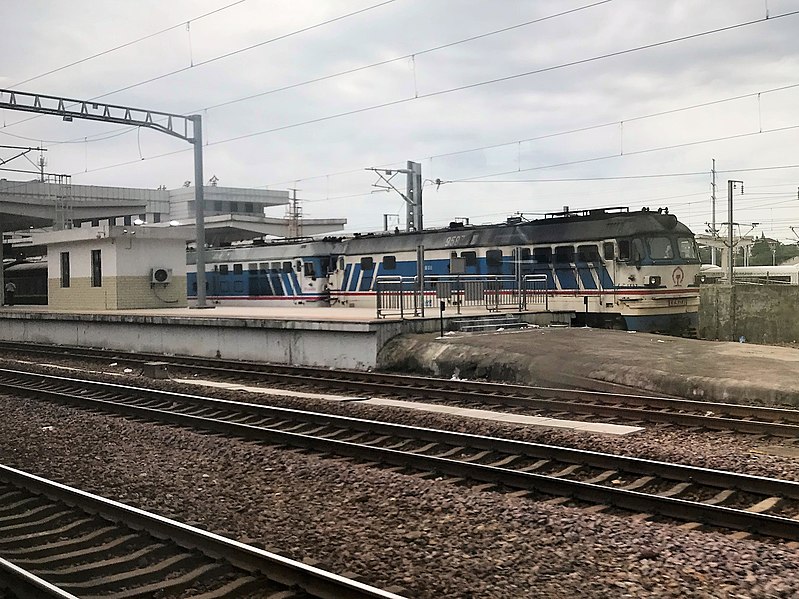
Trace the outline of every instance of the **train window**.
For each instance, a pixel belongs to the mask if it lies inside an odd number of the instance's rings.
[[[599,253],[597,245],[584,245],[582,246],[578,246],[577,250],[578,254],[578,260],[582,262],[599,262]]]
[[[345,268],[345,259],[342,255],[338,260],[338,270],[344,270]]]
[[[622,261],[628,261],[631,255],[630,240],[619,240],[618,243],[619,250],[619,254],[618,258]]]
[[[257,274],[258,270],[258,264],[256,263],[248,263],[248,272],[251,274]]]
[[[680,238],[677,240],[678,244],[679,254],[682,259],[687,260],[698,260],[699,258],[698,252],[695,241],[690,238]]]
[[[260,272],[260,274],[265,274],[270,271],[269,270],[270,268],[269,263],[258,263],[258,268]]]
[[[487,266],[492,267],[502,266],[502,257],[503,255],[501,250],[495,249],[493,250],[486,250],[486,260]]]
[[[227,275],[229,272],[229,266],[225,264],[223,264],[219,266],[219,274],[222,275]]]
[[[614,246],[613,242],[604,242],[603,245],[603,255],[605,260],[614,260]]]
[[[672,247],[671,240],[666,237],[652,237],[647,240],[650,257],[655,260],[662,260],[671,259],[675,256]]]
[[[531,260],[531,249],[529,248],[520,248],[519,258],[521,262],[525,263],[529,263]]]
[[[281,268],[281,263],[279,262],[272,262],[270,268],[271,273],[276,273],[280,272]]]
[[[361,258],[360,263],[362,270],[373,270],[374,268],[374,261],[372,257],[365,257]]]
[[[382,260],[382,265],[385,270],[396,270],[396,257],[392,255],[389,256],[384,256]]]
[[[475,251],[461,251],[461,256],[465,261],[466,266],[470,266],[473,267],[477,265],[477,256]]]
[[[535,263],[540,264],[550,264],[552,261],[552,252],[551,248],[547,247],[538,247],[533,249],[533,259]]]
[[[63,288],[70,288],[70,257],[69,252],[60,252],[60,286]]]
[[[573,246],[557,246],[555,249],[555,262],[563,264],[570,263],[574,262],[575,254]]]
[[[288,273],[292,272],[292,263],[289,261],[284,261],[282,264],[282,270],[284,273]]]
[[[311,262],[306,262],[303,264],[304,270],[304,276],[314,279],[316,278],[315,265]]]
[[[91,251],[91,287],[101,287],[102,285],[101,251],[102,250],[97,249]]]
[[[237,275],[241,275],[243,271],[243,265],[239,263],[233,265],[233,273]]]

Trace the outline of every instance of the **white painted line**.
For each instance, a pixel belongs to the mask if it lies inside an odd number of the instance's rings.
[[[497,412],[486,410],[462,408],[442,405],[411,402],[399,400],[372,398],[362,403],[369,405],[377,405],[443,413],[459,416],[517,424],[541,426],[557,428],[564,428],[589,432],[596,432],[617,435],[625,435],[645,430],[641,427],[601,423],[594,423],[581,421],[563,420],[537,416],[529,416],[517,414]]]
[[[171,379],[177,383],[191,384],[219,388],[227,390],[236,390],[275,396],[284,396],[345,402],[348,401],[362,401],[368,398],[361,397],[345,396],[311,393],[282,389],[246,386],[240,384],[210,381],[195,379]]]

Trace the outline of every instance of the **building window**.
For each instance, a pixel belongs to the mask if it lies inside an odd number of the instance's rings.
[[[126,226],[131,226],[132,224],[132,217],[130,216],[125,216],[123,219],[123,225]]]
[[[152,218],[152,222],[155,223],[160,223],[161,221],[161,213],[153,213]]]
[[[214,203],[214,208],[216,212],[221,212],[224,210],[223,203],[222,201],[218,200],[217,199]]]
[[[235,213],[239,211],[238,204],[238,202],[230,202],[230,213]]]
[[[91,287],[101,287],[102,285],[101,249],[91,250]]]
[[[255,212],[254,211],[254,206],[252,202],[246,202],[244,205],[244,212],[251,213]]]
[[[69,252],[61,252],[60,257],[60,282],[62,288],[70,288],[70,257]]]

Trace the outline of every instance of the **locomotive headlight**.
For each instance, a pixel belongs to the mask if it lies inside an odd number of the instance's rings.
[[[661,285],[661,277],[659,276],[653,275],[648,277],[648,285],[651,286],[656,287]]]

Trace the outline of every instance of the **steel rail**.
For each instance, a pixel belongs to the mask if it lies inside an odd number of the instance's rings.
[[[799,540],[799,520],[775,515],[727,507],[547,475],[421,453],[333,439],[326,435],[316,436],[141,406],[49,390],[35,391],[51,398],[114,413],[212,431],[247,439],[297,447],[362,460],[427,471],[520,489],[562,496],[675,518],[795,540]],[[622,456],[461,433],[424,429],[372,421],[247,404],[245,411],[255,409],[284,416],[295,413],[299,419],[313,417],[313,423],[341,424],[350,423],[355,430],[368,430],[376,434],[391,434],[458,447],[466,447],[506,453],[518,457],[558,459],[565,462],[641,475],[655,475],[670,481],[687,481],[720,489],[735,489],[767,498],[776,497],[799,499],[799,483],[768,478]],[[125,388],[131,393],[141,392],[149,401],[154,397],[154,391],[119,385],[108,385],[108,393],[119,393]],[[44,375],[29,375],[49,383],[80,384],[80,380]],[[198,397],[166,392],[164,399],[172,403],[180,397],[192,399]],[[206,398],[214,405],[228,409],[237,403]],[[14,386],[4,383],[3,388],[13,390]],[[97,382],[91,381],[91,387],[98,388]],[[19,387],[24,391],[33,391],[28,387]]]
[[[403,599],[400,595],[379,589],[345,577],[263,550],[112,500],[6,466],[0,464],[0,480],[61,502],[89,513],[96,514],[112,522],[120,522],[131,528],[146,531],[157,538],[166,539],[185,548],[197,550],[210,557],[223,560],[248,572],[261,572],[271,581],[290,587],[300,588],[313,597],[332,599]],[[48,596],[68,598],[72,595],[48,594]],[[49,588],[42,588],[38,597],[45,592],[49,592]],[[14,567],[17,576],[25,576],[18,572],[22,569]]]
[[[166,362],[174,366],[213,374],[224,378],[239,377],[253,377],[260,381],[265,378],[278,379],[286,383],[308,386],[309,380],[349,392],[358,391],[417,397],[421,395],[448,401],[462,401],[516,408],[615,418],[638,422],[648,422],[785,437],[799,437],[799,410],[604,392],[430,378],[404,375],[269,364],[241,361],[230,361],[208,358],[166,356],[155,354],[128,354],[103,350],[87,352],[84,348],[69,348],[70,356],[98,360],[98,354],[129,364],[139,365],[154,360]],[[31,344],[3,343],[0,347],[13,347],[22,351],[63,356],[66,349],[29,349]]]
[[[0,590],[9,590],[16,599],[41,599],[45,597],[56,599],[78,599],[80,598],[63,590],[41,578],[17,566],[11,562],[0,557]]]

